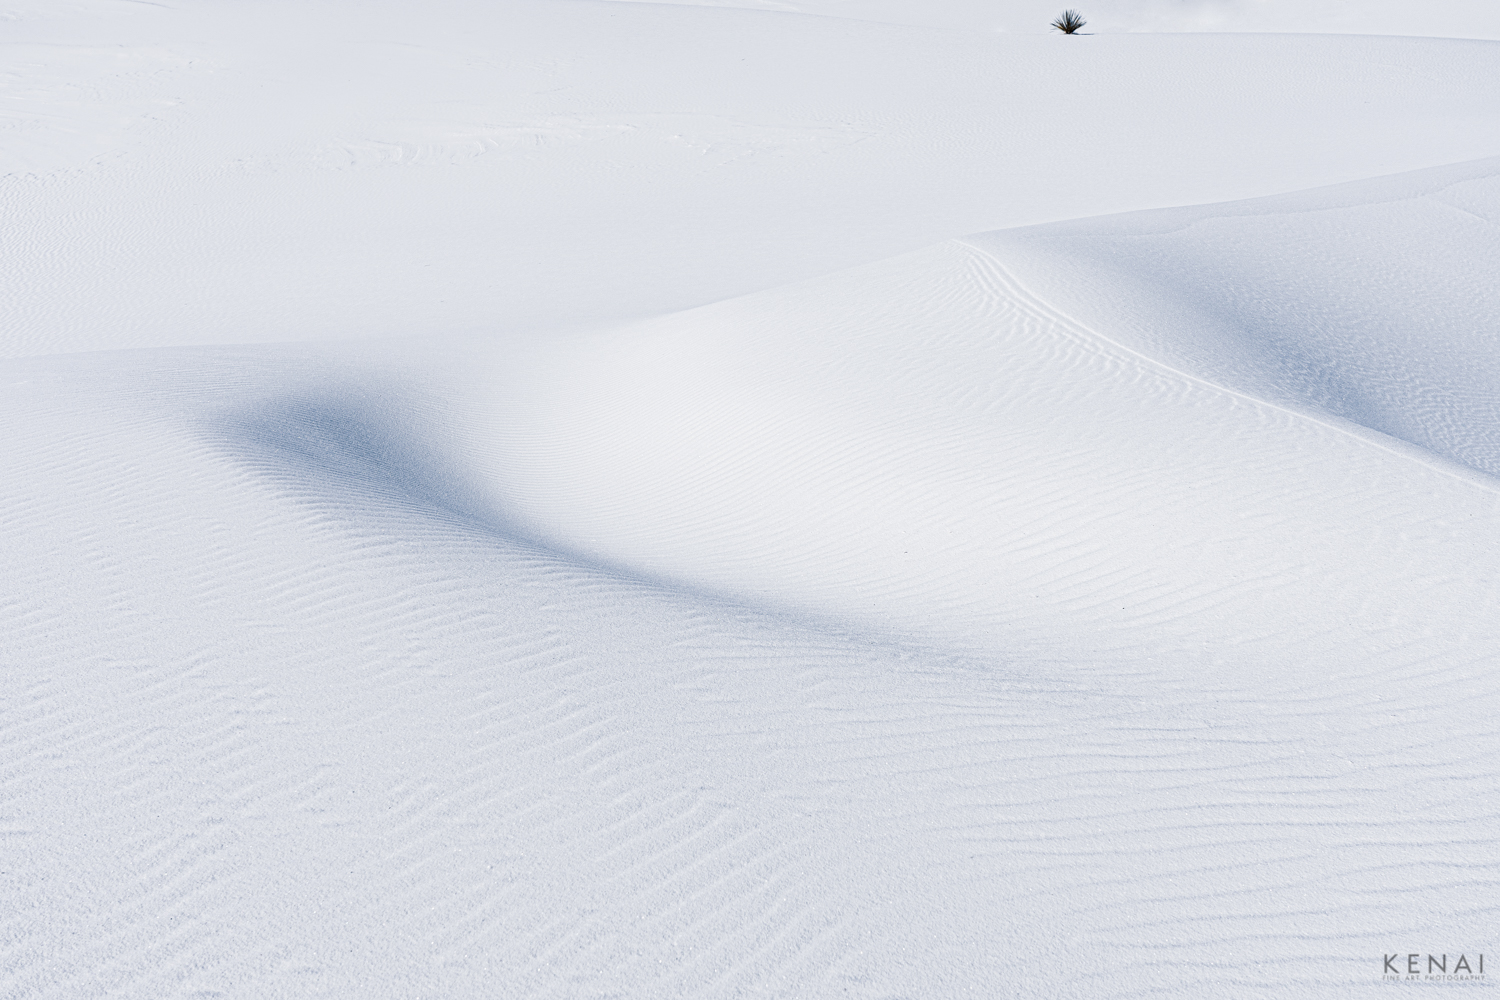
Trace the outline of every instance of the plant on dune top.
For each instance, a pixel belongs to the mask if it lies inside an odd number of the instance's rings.
[[[1066,34],[1073,34],[1085,25],[1086,21],[1078,11],[1069,8],[1050,25]]]

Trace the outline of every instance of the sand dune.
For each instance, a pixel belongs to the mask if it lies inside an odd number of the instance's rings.
[[[6,24],[17,80],[7,88],[7,140],[0,148],[0,205],[8,235],[0,251],[8,282],[0,306],[6,356],[126,347],[518,332],[647,318],[887,258],[975,232],[1136,210],[1255,197],[1499,155],[1494,42],[1318,35],[1102,33],[1086,38],[925,28],[845,18],[773,16],[757,10],[607,2],[433,0],[416,17],[409,3],[278,0],[248,6],[191,0],[176,7],[96,0],[68,9],[29,0],[31,14]]]
[[[1384,955],[1490,953],[1496,905],[1500,506],[1496,43],[1435,38],[1121,33],[1230,19],[1232,28],[1346,30],[1347,7],[1119,6],[1089,39],[996,33],[978,5],[824,2],[695,6],[622,2],[110,4],[11,9],[0,203],[5,211],[0,478],[0,997],[1361,997],[1383,990]],[[1374,5],[1372,31],[1418,31],[1411,7]]]
[[[1142,214],[990,235],[980,244],[1009,250],[1026,270],[1026,281],[1054,304],[1135,349],[1219,384],[1304,410],[1345,419],[1493,475],[1500,472],[1500,412],[1492,389],[1500,380],[1500,294],[1489,277],[1500,254],[1500,162],[1492,159],[1269,199]]]
[[[1345,227],[1357,245],[1315,243],[1321,213],[1258,243],[1271,261],[1286,244],[1330,262],[1279,288],[1271,307],[1318,301],[1319,321],[1272,338],[1258,311],[1233,312],[1227,269],[1243,282],[1263,281],[1243,238],[1204,236],[1148,271],[1099,235],[1110,228],[1197,232],[1150,216],[978,237],[865,268],[619,330],[500,352],[475,378],[492,416],[472,419],[498,493],[542,535],[651,573],[922,635],[996,651],[1055,647],[1083,655],[1124,643],[1158,655],[1251,645],[1255,659],[1366,663],[1372,633],[1426,628],[1435,615],[1483,616],[1496,481],[1479,473],[1494,442],[1495,328],[1485,295],[1452,298],[1430,272],[1408,270],[1382,330],[1359,325],[1382,300],[1360,290],[1376,271],[1347,264],[1376,229],[1369,221]],[[1451,211],[1434,199],[1435,226],[1413,218],[1394,273],[1408,254],[1436,273],[1454,258],[1475,270],[1448,270],[1456,286],[1477,288],[1497,255],[1482,224],[1467,243],[1443,225]],[[1044,269],[1092,312],[1088,325],[1027,288],[1013,272]],[[1140,283],[1139,328],[1123,327],[1123,271]],[[1077,245],[1095,251],[1066,265],[1019,251]],[[1191,290],[1160,309],[1160,274]],[[1413,573],[1433,582],[1416,595],[1398,585]],[[1118,269],[1099,278],[1088,268],[1106,254]],[[1196,322],[1214,292],[1216,325]],[[1458,522],[1465,542],[1437,544]],[[1116,239],[1144,257],[1130,231]]]

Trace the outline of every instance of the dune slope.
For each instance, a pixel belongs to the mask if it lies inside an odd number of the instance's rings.
[[[1025,619],[996,615],[1012,564],[956,611],[943,584],[909,576],[904,600],[934,608],[926,630],[898,619],[864,625],[792,571],[778,603],[812,592],[802,608],[763,610],[633,575],[546,543],[484,502],[466,469],[432,457],[446,433],[442,409],[344,355],[263,350],[102,354],[14,363],[6,462],[31,488],[4,509],[12,565],[6,710],[7,992],[19,995],[611,995],[964,995],[1013,976],[1016,954],[1034,956],[1023,996],[1190,995],[1247,988],[1282,995],[1358,995],[1378,987],[1369,960],[1391,940],[1433,935],[1477,952],[1494,897],[1492,629],[1480,606],[1493,602],[1494,493],[1382,450],[1356,448],[1330,473],[1294,451],[1333,461],[1323,431],[1270,421],[1254,474],[1311,477],[1298,491],[1209,468],[1191,487],[1261,505],[1219,514],[1239,535],[1202,540],[1188,512],[1155,539],[1183,555],[1138,568],[1113,561],[1089,517],[1030,532],[1032,549],[1088,553],[1026,595]],[[1112,609],[1122,574],[1192,585],[1220,548],[1259,557],[1232,563],[1218,589]],[[1322,504],[1361,519],[1323,539],[1305,523]],[[1412,579],[1433,593],[1414,609],[1389,591]],[[1222,404],[1258,422],[1254,404]],[[913,501],[874,483],[889,504]]]
[[[1248,645],[1272,663],[1365,661],[1374,635],[1406,634],[1444,645],[1450,621],[1484,614],[1496,480],[1483,473],[1496,442],[1497,347],[1488,290],[1464,296],[1500,258],[1489,229],[1436,200],[1413,207],[1398,252],[1371,262],[1375,222],[1328,227],[1324,211],[1235,217],[1282,225],[1277,234],[1226,234],[1178,224],[1183,211],[988,235],[625,329],[498,352],[492,368],[476,376],[484,406],[473,419],[499,492],[543,534],[646,571],[991,650],[1060,645],[1081,652],[1138,642],[1155,653]],[[1066,312],[1017,278],[1022,271],[1046,273],[1069,301]],[[1122,228],[1160,230],[1149,266],[1134,266],[1155,244]],[[1414,595],[1398,583],[1415,573],[1433,583]],[[1423,261],[1403,284],[1390,281],[1408,259]],[[1254,270],[1269,260],[1281,267],[1274,280]],[[1336,203],[1338,188],[1301,198]],[[1261,310],[1278,310],[1274,336]]]

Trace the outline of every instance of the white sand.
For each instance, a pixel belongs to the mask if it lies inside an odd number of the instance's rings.
[[[568,0],[435,2],[15,0],[0,12],[0,555],[0,997],[1358,997],[1384,992],[1383,957],[1494,953],[1500,875],[1500,41],[1495,3],[1116,3],[1080,38],[1050,34],[1033,4],[856,0],[686,5]]]

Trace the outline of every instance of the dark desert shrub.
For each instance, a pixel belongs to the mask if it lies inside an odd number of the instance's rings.
[[[1078,11],[1069,8],[1050,25],[1066,34],[1073,34],[1085,25],[1086,21]]]

